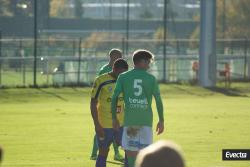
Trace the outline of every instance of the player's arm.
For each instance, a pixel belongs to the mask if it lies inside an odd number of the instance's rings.
[[[91,113],[93,120],[95,128],[96,134],[97,132],[98,137],[104,137],[104,133],[103,128],[99,122],[98,115],[97,106],[98,102],[97,98],[98,100],[99,91],[98,93],[98,89],[99,83],[98,85],[98,80],[96,80],[92,89],[91,98],[90,107]]]
[[[155,99],[156,103],[157,110],[159,119],[159,121],[157,125],[156,130],[158,135],[162,133],[164,130],[164,121],[163,106],[162,100],[160,94],[159,87],[157,82],[155,79],[154,88],[153,95]]]
[[[112,114],[112,118],[113,128],[117,130],[120,127],[119,122],[117,118],[117,107],[118,97],[122,90],[122,86],[120,77],[118,77],[118,80],[117,80],[113,95],[112,96],[111,104]]]

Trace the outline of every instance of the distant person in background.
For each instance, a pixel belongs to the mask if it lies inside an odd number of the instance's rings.
[[[109,63],[102,66],[98,74],[98,76],[112,71],[112,68],[114,63],[117,59],[122,58],[122,54],[121,50],[117,49],[111,49],[109,53]],[[120,153],[117,145],[115,141],[113,141],[113,148],[115,153],[114,158],[114,160],[118,161],[123,162],[124,158]],[[96,135],[95,134],[94,139],[93,146],[91,155],[90,159],[92,160],[96,160],[97,158],[98,147]]]
[[[136,160],[135,167],[184,167],[185,165],[183,157],[180,150],[179,146],[174,143],[174,142],[162,140],[155,143],[141,150],[138,155]]]

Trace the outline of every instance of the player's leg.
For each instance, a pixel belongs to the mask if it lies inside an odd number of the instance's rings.
[[[139,149],[138,144],[139,138],[138,134],[139,128],[126,127],[125,126],[123,130],[122,141],[122,147],[124,148],[125,152],[125,167],[134,167],[135,160],[137,153]]]
[[[124,167],[129,167],[128,162],[128,158],[125,150],[125,156],[124,163]]]
[[[122,162],[124,161],[124,157],[120,154],[119,150],[119,146],[117,145],[115,141],[113,141],[113,147],[115,155],[114,156],[114,160]]]
[[[92,160],[96,160],[97,159],[98,145],[97,138],[95,134],[93,141],[93,146],[91,155],[90,159]]]
[[[134,167],[135,162],[137,154],[138,154],[138,151],[133,151],[125,150],[127,158],[127,163],[128,167]]]
[[[100,149],[99,147],[99,152],[96,162],[96,167],[106,167],[106,163],[107,157],[109,150],[109,149],[105,147],[101,147]]]
[[[121,127],[118,132],[115,132],[114,135],[113,146],[115,154],[114,156],[114,160],[122,162],[124,162],[124,157],[120,154],[119,149],[120,144],[121,146],[121,140],[123,131],[123,127]]]
[[[99,148],[99,151],[98,156],[96,162],[96,167],[106,167],[106,162],[109,150],[109,146],[110,146],[113,140],[114,133],[113,129],[109,128],[104,128],[104,139],[100,139],[97,135],[98,144]]]
[[[126,151],[127,161],[128,167],[134,167],[136,157],[139,151],[147,146],[152,143],[152,129],[151,127],[139,126],[140,127],[136,126],[132,127],[124,127],[124,130],[122,138],[122,146]]]

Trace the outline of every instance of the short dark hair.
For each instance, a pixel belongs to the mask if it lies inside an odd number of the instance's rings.
[[[110,50],[109,53],[110,58],[112,55],[118,55],[116,54],[121,55],[122,55],[122,51],[120,49],[114,48]]]
[[[133,60],[134,64],[136,64],[142,60],[150,60],[154,58],[153,54],[149,51],[148,50],[138,49],[140,50],[136,50],[133,54]]]
[[[114,63],[114,65],[113,65],[115,69],[128,69],[128,63],[126,62],[127,61],[121,58],[117,59]]]

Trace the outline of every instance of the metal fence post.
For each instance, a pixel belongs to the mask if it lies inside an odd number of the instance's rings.
[[[180,45],[179,47],[180,43],[178,39],[176,39],[176,52],[179,57],[180,53]]]
[[[230,54],[233,54],[233,41],[231,39],[230,44]]]
[[[126,56],[128,56],[129,44],[129,23],[130,17],[129,19],[130,13],[129,9],[130,11],[130,0],[127,0],[127,9],[126,7],[127,10],[126,15],[127,13],[126,20],[126,54],[125,52]]]
[[[34,69],[33,76],[33,86],[36,87],[37,87],[37,73],[36,75],[37,69],[37,0],[34,0],[34,67],[33,71]]]
[[[25,64],[24,59],[24,54],[22,40],[21,38],[19,41],[19,50],[20,64],[20,71],[22,71],[22,81],[23,79],[22,83],[23,81],[23,86],[25,86],[25,73],[24,69],[25,71],[24,62]]]
[[[1,55],[2,51],[2,32],[0,29],[0,86],[2,83],[2,58],[1,60],[2,57],[2,53]]]
[[[248,71],[248,79],[250,79],[250,58],[248,57],[247,57]],[[247,39],[247,45],[250,45],[249,44],[249,39]],[[248,53],[248,46],[247,47],[247,55]]]
[[[248,79],[247,78],[247,46],[248,42],[247,38],[245,38],[244,43],[244,80]]]
[[[122,38],[122,51],[124,55],[125,52],[125,38]]]
[[[200,22],[200,39],[199,60],[199,82],[202,87],[212,87],[216,86],[216,66],[217,62],[216,53],[216,0],[202,0],[201,3],[200,11],[201,15]]]
[[[164,32],[163,36],[164,34],[163,41],[164,39],[163,44],[163,81],[165,84],[166,80],[166,61],[167,57],[166,59],[167,55],[166,51],[167,37],[167,6],[168,0],[164,0],[164,15],[163,20]]]
[[[82,51],[81,46],[82,42],[82,38],[80,38],[79,43],[79,49],[78,62],[78,70],[77,83],[79,87],[80,83],[80,76],[81,68],[80,70],[81,66],[81,57]]]
[[[46,77],[47,87],[49,84],[49,61],[50,60],[46,59]]]
[[[75,56],[77,51],[76,49],[77,49],[76,45],[77,47],[77,42],[74,38],[73,43],[73,56]]]
[[[23,75],[22,73],[23,77],[23,85],[27,84],[26,83],[26,70],[25,57],[23,57]]]

